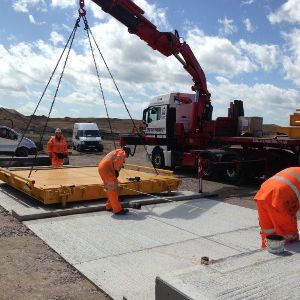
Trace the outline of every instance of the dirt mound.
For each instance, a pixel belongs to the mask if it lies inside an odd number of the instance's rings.
[[[0,108],[0,125],[5,125],[13,128],[21,132],[24,131],[31,117],[32,119],[28,131],[29,134],[34,134],[41,133],[46,123],[47,117],[43,115],[41,116],[26,116],[13,109]],[[87,122],[97,123],[98,126],[101,132],[104,136],[109,135],[111,131],[110,128],[109,123],[107,118],[79,118],[65,117],[63,118],[50,118],[46,129],[46,133],[50,134],[54,132],[55,128],[59,127],[63,130],[64,134],[68,135],[72,134],[73,127],[75,122],[82,123],[89,123]],[[123,119],[111,118],[110,121],[113,133],[117,135],[121,133],[131,133],[134,126],[130,119]],[[138,127],[142,126],[142,122],[138,120],[134,120],[135,125]]]

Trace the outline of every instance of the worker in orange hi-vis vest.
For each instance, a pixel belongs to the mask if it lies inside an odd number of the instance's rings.
[[[116,214],[126,214],[129,210],[125,208],[122,208],[118,198],[118,178],[120,170],[124,167],[125,160],[128,158],[131,153],[131,149],[127,146],[125,146],[120,149],[113,150],[104,157],[100,162],[98,167],[98,171],[101,178],[103,182],[105,190],[107,195],[106,210],[111,211],[111,210]]]
[[[65,139],[60,128],[55,129],[55,135],[50,137],[50,138],[47,144],[47,151],[48,151],[51,162],[53,168],[63,168],[64,158],[68,156],[67,144]]]
[[[261,247],[265,249],[266,245],[265,239],[268,235],[277,234],[283,236],[286,243],[299,240],[299,235],[297,225],[297,211],[299,210],[300,192],[300,167],[290,167],[279,172],[264,182],[254,198],[257,204],[261,238]]]

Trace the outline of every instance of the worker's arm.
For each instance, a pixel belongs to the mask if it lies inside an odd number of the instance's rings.
[[[126,155],[125,151],[122,150],[117,152],[113,162],[114,169],[119,172],[121,168],[124,168],[125,158],[126,160]]]

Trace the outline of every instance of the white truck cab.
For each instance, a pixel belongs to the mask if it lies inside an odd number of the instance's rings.
[[[102,140],[99,129],[96,123],[74,123],[73,134],[72,138],[73,150],[77,150],[79,152],[85,150],[96,150],[101,152],[103,151],[103,147]]]
[[[3,154],[10,154],[14,153],[15,156],[20,157],[26,157],[29,155],[35,155],[37,150],[37,148],[34,142],[29,139],[25,137],[24,136],[21,142],[22,135],[13,129],[6,126],[0,126],[0,153]]]
[[[164,95],[158,96],[152,99],[148,107],[143,112],[143,122],[146,126],[145,135],[149,137],[162,138],[172,138],[174,133],[174,128],[175,124],[181,124],[183,133],[188,132],[192,126],[193,115],[195,112],[195,94],[183,93],[172,93]],[[158,145],[147,145],[146,147],[148,152],[154,165],[159,168],[172,167],[172,152],[168,146]]]

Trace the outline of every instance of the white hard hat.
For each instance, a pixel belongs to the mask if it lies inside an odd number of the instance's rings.
[[[56,128],[55,133],[62,133],[62,132],[60,128]]]

